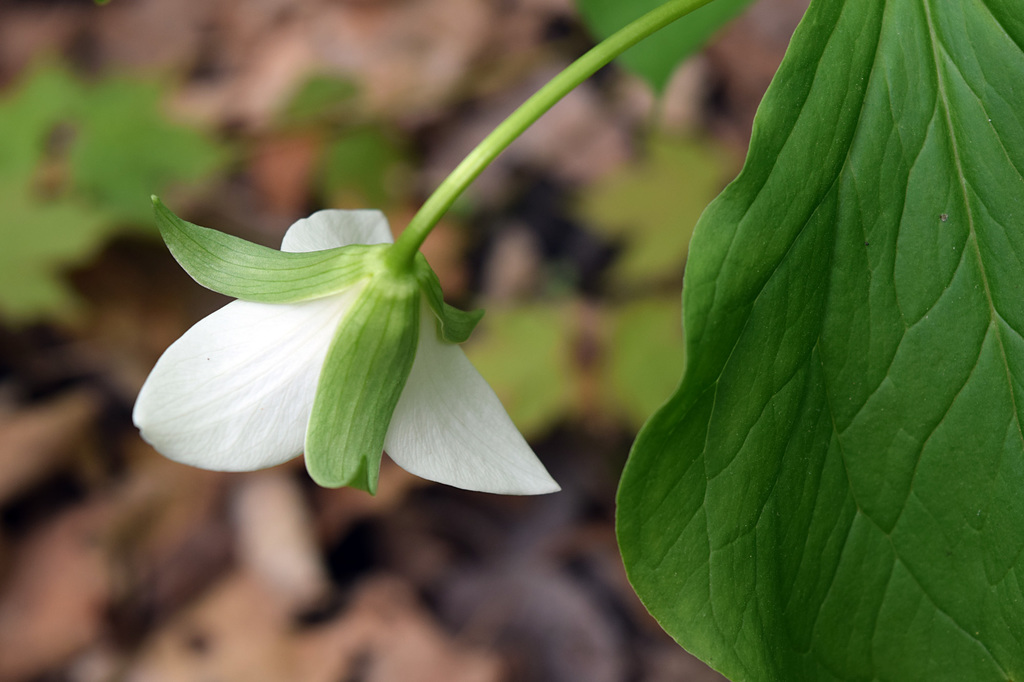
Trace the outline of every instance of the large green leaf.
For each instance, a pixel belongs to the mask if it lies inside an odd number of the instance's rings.
[[[627,68],[644,78],[657,91],[663,90],[675,69],[684,59],[701,48],[715,32],[749,5],[753,0],[715,0],[643,41],[623,54],[619,59]],[[666,0],[577,0],[577,4],[585,21],[598,38],[605,38],[634,20],[663,4]]]
[[[641,431],[625,471],[619,494],[619,539],[630,578],[648,608],[680,643],[734,680],[987,682],[1024,679],[1024,253],[1024,6],[1017,0],[814,0],[758,113],[746,166],[735,182],[710,206],[696,228],[683,287],[687,366],[680,389]]]

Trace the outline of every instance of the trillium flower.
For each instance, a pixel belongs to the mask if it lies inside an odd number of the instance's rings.
[[[482,313],[464,313],[444,303],[438,280],[420,254],[411,268],[395,268],[388,260],[391,237],[386,218],[378,211],[321,211],[289,227],[280,252],[182,221],[154,198],[158,224],[172,254],[198,283],[239,299],[198,322],[163,353],[140,391],[132,416],[144,439],[168,458],[198,467],[224,471],[244,471],[274,466],[305,453],[307,470],[316,482],[327,487],[352,486],[375,492],[383,449],[398,465],[423,478],[466,489],[509,494],[541,494],[559,489],[513,424],[492,390],[457,345],[466,339]]]

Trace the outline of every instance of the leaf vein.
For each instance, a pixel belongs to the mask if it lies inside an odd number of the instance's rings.
[[[994,321],[997,314],[987,273],[979,244],[974,214],[971,208],[970,194],[968,190],[967,180],[961,158],[951,111],[943,77],[943,71],[939,56],[939,47],[929,0],[924,0],[923,4],[930,38],[937,77],[938,90],[943,108],[957,172],[960,182],[968,223],[970,237],[975,253],[991,315]],[[1018,425],[1017,434],[1023,451],[1024,449],[1024,431],[1020,426],[1020,413],[1013,390],[1012,376],[1005,348],[1001,338],[997,335],[999,348],[1007,378],[1007,382],[1010,389],[1009,393],[1014,412],[1018,417]]]

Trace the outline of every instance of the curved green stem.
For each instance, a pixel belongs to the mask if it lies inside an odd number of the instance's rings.
[[[709,3],[712,0],[671,0],[629,24],[591,49],[547,83],[506,119],[473,150],[439,186],[418,211],[389,252],[391,265],[402,272],[411,270],[414,258],[426,237],[443,215],[474,179],[506,148],[530,126],[568,93],[620,54],[640,41],[679,18]]]

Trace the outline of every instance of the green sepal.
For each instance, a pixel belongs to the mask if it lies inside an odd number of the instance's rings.
[[[352,293],[355,299],[340,325],[329,349],[320,375],[305,441],[306,468],[315,482],[324,487],[350,486],[375,494],[384,441],[396,405],[412,368],[418,339],[420,292],[413,278],[396,277],[378,270],[365,286]]]
[[[438,321],[439,335],[442,340],[449,343],[458,344],[466,341],[484,314],[482,309],[467,312],[449,305],[444,301],[443,294],[438,277],[429,265],[423,255],[418,253],[415,260],[415,274],[427,302]]]
[[[352,285],[367,274],[367,255],[373,250],[383,250],[383,246],[354,245],[321,251],[294,253],[269,248],[214,230],[194,225],[179,218],[154,196],[153,201],[157,225],[171,253],[181,266],[202,286],[229,296],[249,301],[268,303],[293,303],[332,295]]]

